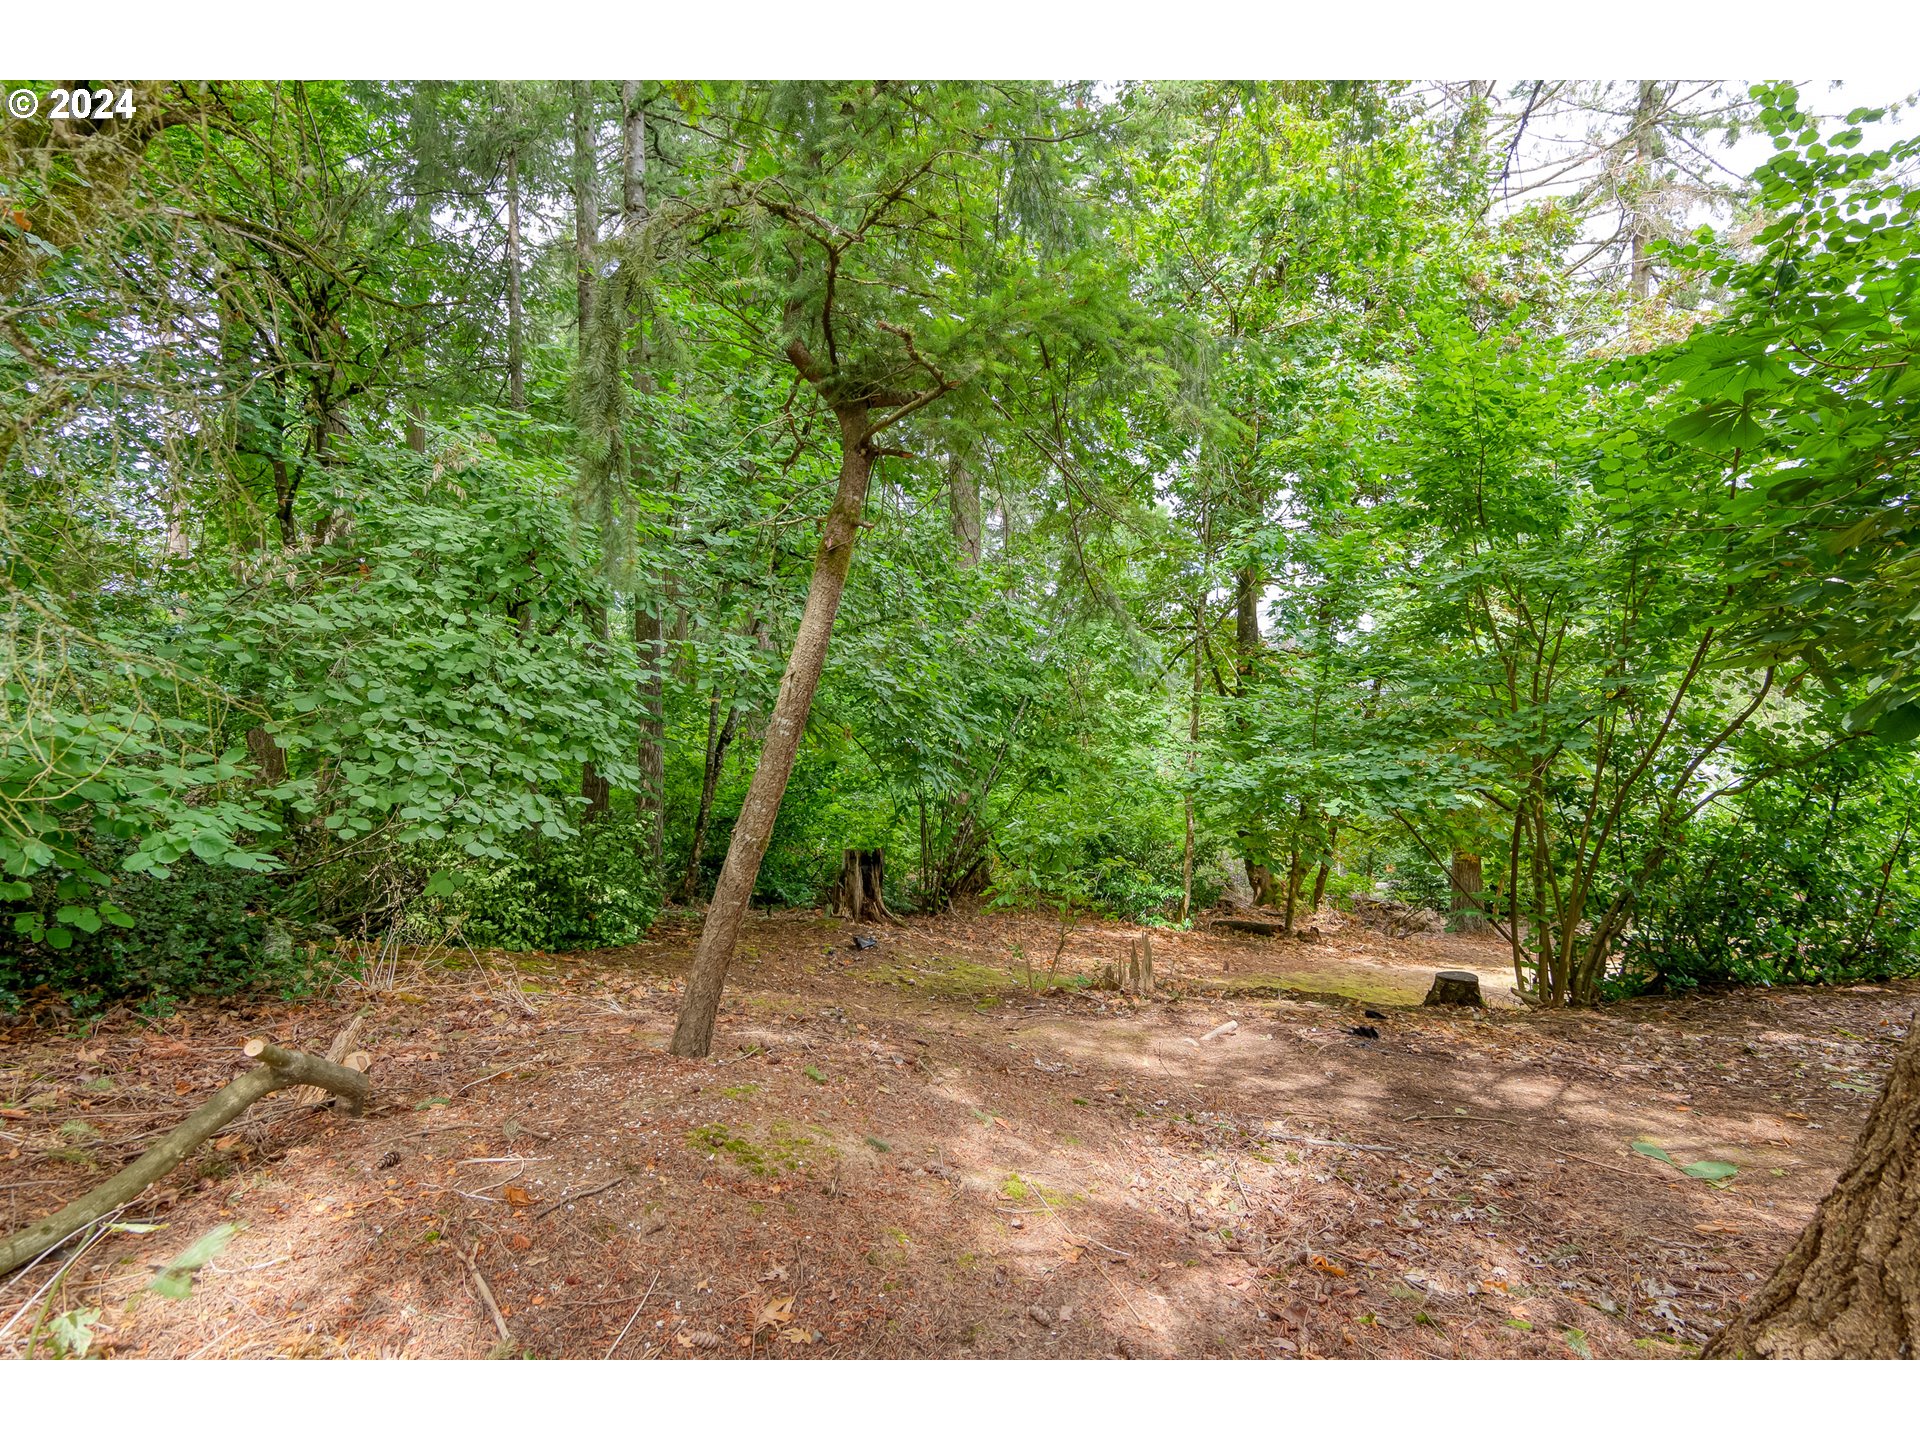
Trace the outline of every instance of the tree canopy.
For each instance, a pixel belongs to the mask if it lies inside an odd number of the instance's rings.
[[[1038,902],[1172,924],[1239,890],[1295,923],[1329,900],[1388,893],[1502,934],[1521,990],[1546,1005],[1726,979],[1846,978],[1902,967],[1920,910],[1906,825],[1920,717],[1913,522],[1916,142],[1868,143],[1879,110],[1823,119],[1814,93],[1703,82],[629,83],[139,83],[128,115],[17,122],[0,139],[0,548],[7,671],[0,711],[1,996],[49,983],[83,1001],[240,983],[267,967],[271,936],[446,931],[536,948],[631,939],[664,903],[707,897],[714,996],[732,944],[723,911],[818,899],[850,848],[884,848],[894,909]],[[245,911],[257,941],[229,956],[165,929],[166,914],[218,898]],[[1713,153],[1741,136],[1770,138],[1774,157],[1739,179]],[[1736,885],[1746,923],[1716,933],[1704,896]]]

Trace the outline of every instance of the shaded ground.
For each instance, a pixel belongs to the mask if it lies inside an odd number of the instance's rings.
[[[360,1122],[274,1096],[121,1216],[165,1229],[102,1235],[52,1284],[60,1256],[0,1285],[0,1353],[22,1355],[40,1317],[93,1307],[96,1355],[956,1356],[1669,1356],[1687,1354],[1778,1260],[1843,1162],[1920,993],[1920,983],[1625,1003],[1596,1015],[1420,1010],[1432,969],[1474,967],[1493,991],[1507,964],[1502,944],[1337,929],[1311,944],[1203,934],[1155,939],[1163,996],[1147,1003],[1083,987],[1036,995],[1060,935],[1045,917],[952,917],[867,930],[879,943],[855,951],[849,926],[809,911],[750,921],[709,1062],[662,1053],[698,917],[668,919],[645,945],[579,957],[462,957],[460,967],[408,963],[389,989],[349,985],[308,1004],[197,1005],[156,1024],[118,1013],[90,1032],[22,1019],[0,1034],[0,1226],[18,1228],[90,1187],[237,1071],[250,1033],[318,1052],[358,1012],[380,1103]],[[224,1222],[244,1226],[180,1301],[145,1290],[160,1264]],[[1068,934],[1057,978],[1087,980],[1123,955],[1131,928],[1087,925]],[[1683,1164],[1713,1158],[1739,1167],[1722,1189],[1629,1149],[1644,1138]],[[503,1345],[479,1293],[484,1282],[512,1339]]]

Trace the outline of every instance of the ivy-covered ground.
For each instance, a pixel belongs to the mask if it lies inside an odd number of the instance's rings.
[[[0,1033],[0,1223],[11,1231],[83,1192],[239,1070],[241,1041],[258,1032],[318,1053],[358,1013],[379,1101],[360,1122],[273,1096],[118,1218],[129,1224],[0,1284],[0,1354],[84,1348],[96,1356],[1276,1356],[1687,1356],[1790,1244],[1841,1163],[1920,996],[1920,983],[1635,1000],[1599,1012],[1527,1013],[1500,992],[1501,945],[1440,936],[1396,940],[1325,917],[1316,942],[1163,934],[1154,946],[1162,994],[1140,1002],[1092,986],[1136,931],[1094,923],[1068,932],[1052,994],[1041,989],[1060,931],[1047,916],[959,916],[856,931],[815,911],[749,921],[710,1062],[662,1052],[698,917],[670,916],[644,945],[586,955],[406,959],[388,984],[344,986],[304,1004],[205,1002],[153,1023],[122,1010],[83,1030],[31,1011]],[[1496,1003],[1486,1016],[1418,1008],[1431,970],[1480,969]],[[219,1226],[238,1226],[178,1299],[148,1288],[165,1263]]]

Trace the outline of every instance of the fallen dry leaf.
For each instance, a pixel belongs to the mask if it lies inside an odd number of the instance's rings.
[[[774,1297],[761,1307],[755,1322],[755,1330],[784,1325],[792,1319],[796,1297],[792,1295]]]
[[[515,1185],[507,1185],[503,1191],[504,1197],[510,1205],[518,1207],[530,1206],[533,1202],[533,1197],[522,1187]]]

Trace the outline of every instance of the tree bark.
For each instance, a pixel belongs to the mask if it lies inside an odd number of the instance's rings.
[[[1258,615],[1258,604],[1261,588],[1259,572],[1250,565],[1238,570],[1236,577],[1236,693],[1243,693],[1255,667],[1262,640]]]
[[[1429,1006],[1447,1005],[1485,1008],[1478,976],[1471,971],[1437,971],[1423,1004]]]
[[[700,802],[680,892],[681,902],[691,904],[697,899],[699,872],[711,819],[713,805],[726,753],[736,733],[740,710],[737,702],[730,704],[723,724],[718,716],[720,698],[717,687],[710,696],[708,743],[705,752]]]
[[[638,687],[640,731],[635,753],[640,782],[635,797],[636,817],[644,828],[646,852],[656,874],[662,871],[664,855],[664,675],[666,659],[661,612],[671,577],[662,575],[654,598],[635,597],[633,637],[641,675]],[[631,241],[648,220],[645,148],[646,134],[639,82],[630,80],[622,82],[622,231]],[[629,317],[635,333],[631,375],[634,389],[646,394],[652,390],[641,315]]]
[[[1184,800],[1183,883],[1179,920],[1185,924],[1191,915],[1195,858],[1195,818],[1193,789],[1197,781],[1198,755],[1201,719],[1202,677],[1201,661],[1204,642],[1204,614],[1205,598],[1203,594],[1196,606],[1196,623],[1192,643],[1186,789]]]
[[[1449,877],[1454,899],[1453,914],[1455,932],[1463,934],[1482,935],[1490,932],[1491,926],[1479,897],[1485,886],[1481,856],[1455,849],[1450,856]]]
[[[1811,1222],[1771,1278],[1704,1352],[1706,1358],[1852,1359],[1920,1359],[1920,1015],[1916,1017],[1847,1166]]]
[[[580,344],[584,346],[592,304],[594,273],[594,253],[598,232],[598,204],[595,181],[595,156],[592,132],[592,104],[591,81],[573,81],[572,86],[572,185],[574,205],[576,272],[576,316]]]
[[[845,908],[849,920],[877,922],[897,920],[884,900],[884,851],[879,849],[851,849],[844,850],[842,874],[834,890],[833,909]]]
[[[764,743],[691,964],[681,1010],[670,1047],[675,1056],[702,1057],[708,1053],[724,980],[798,751],[853,557],[874,459],[864,403],[838,409],[842,452],[835,499],[822,528],[806,603],[767,728]]]
[[[582,762],[581,793],[586,802],[582,819],[588,823],[593,823],[609,817],[611,810],[611,785],[590,759]],[[587,622],[600,643],[595,646],[596,658],[604,658],[606,642],[609,638],[608,620],[604,608],[597,606],[583,607]]]
[[[1654,157],[1655,124],[1660,100],[1658,81],[1639,81],[1638,100],[1632,126],[1632,168],[1634,187],[1627,199],[1631,241],[1630,286],[1635,298],[1645,302],[1652,297],[1654,286],[1647,207],[1650,201],[1649,167]]]
[[[1287,934],[1292,935],[1300,889],[1305,867],[1297,844],[1290,854],[1285,891],[1283,925]]]
[[[949,460],[948,481],[952,535],[960,549],[962,568],[971,568],[982,559],[983,543],[980,486],[978,476],[971,470],[962,456],[955,454]]]
[[[518,144],[508,148],[506,161],[507,209],[506,259],[507,267],[509,407],[517,412],[525,410],[524,347],[524,315],[522,282],[520,192],[518,161]]]

